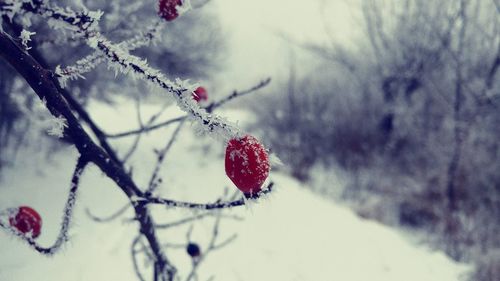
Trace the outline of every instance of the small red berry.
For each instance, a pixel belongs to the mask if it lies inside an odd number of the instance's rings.
[[[201,100],[204,101],[208,100],[208,94],[205,88],[203,87],[198,87],[194,92],[192,96],[195,101],[198,102]]]
[[[159,9],[158,14],[163,18],[168,21],[172,21],[178,17],[179,15],[177,10],[177,6],[182,6],[182,0],[160,0],[159,3]]]
[[[42,223],[42,219],[38,212],[31,208],[26,206],[22,206],[17,209],[17,213],[12,214],[9,220],[10,225],[15,228],[20,232],[24,234],[31,233],[32,238],[36,238],[40,235],[41,231]]]
[[[193,258],[199,257],[201,255],[201,251],[199,246],[195,243],[189,243],[186,248],[186,250],[189,256],[191,256]]]
[[[264,147],[254,136],[247,135],[242,138],[236,139],[231,139],[227,145],[225,157],[225,170],[227,175],[238,188],[246,195],[254,194],[260,191],[262,185],[268,176],[270,168],[268,153]]]

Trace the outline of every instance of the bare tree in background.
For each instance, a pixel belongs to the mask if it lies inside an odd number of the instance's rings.
[[[481,268],[481,280],[497,280],[500,276],[483,272],[494,272],[498,264],[500,217],[500,139],[498,127],[500,123],[500,23],[498,1],[465,0],[455,1],[360,1],[364,27],[363,37],[355,40],[357,48],[349,47],[333,42],[323,45],[295,42],[299,46],[317,55],[322,60],[313,71],[294,76],[289,83],[295,85],[295,92],[288,91],[287,98],[295,100],[277,109],[278,114],[263,112],[261,122],[271,145],[284,158],[301,159],[300,152],[313,157],[308,167],[321,163],[328,165],[332,159],[349,173],[352,179],[343,193],[343,198],[355,201],[360,214],[391,224],[423,229],[431,234],[430,241],[456,260],[475,261]],[[293,168],[304,174],[302,163]],[[291,132],[287,129],[290,123],[298,130]],[[309,136],[298,140],[294,135]],[[269,99],[284,99],[271,95]],[[289,149],[302,146],[303,150]]]
[[[129,209],[133,209],[139,231],[131,246],[131,253],[139,280],[198,280],[197,269],[210,253],[225,246],[235,239],[234,234],[223,238],[219,230],[220,223],[226,219],[240,219],[224,211],[244,205],[248,199],[256,199],[272,190],[273,182],[268,182],[261,192],[243,195],[223,193],[217,201],[208,203],[183,202],[162,197],[157,188],[162,184],[161,167],[177,136],[187,122],[194,122],[206,133],[224,142],[243,135],[239,128],[215,114],[215,110],[238,97],[255,92],[269,83],[271,79],[266,79],[246,91],[236,91],[202,108],[192,97],[196,85],[180,79],[172,81],[160,70],[150,66],[140,57],[130,54],[135,50],[140,53],[154,58],[159,68],[163,62],[172,73],[199,73],[192,76],[202,75],[201,68],[206,62],[199,63],[200,55],[188,48],[184,50],[195,57],[184,57],[184,61],[178,64],[175,52],[187,46],[158,51],[151,44],[160,34],[161,26],[168,24],[158,18],[151,23],[134,16],[136,11],[146,7],[140,3],[122,3],[103,1],[85,1],[91,9],[102,7],[109,11],[109,15],[98,10],[92,11],[83,7],[83,1],[73,7],[61,8],[65,1],[21,0],[2,0],[0,4],[0,10],[6,30],[0,30],[0,56],[3,60],[0,71],[13,74],[15,85],[11,85],[12,77],[2,75],[2,91],[4,95],[17,94],[29,86],[52,116],[50,133],[72,144],[79,153],[70,184],[68,197],[64,211],[59,234],[53,245],[46,247],[38,244],[33,237],[23,235],[2,218],[0,228],[20,238],[35,250],[46,255],[55,255],[68,240],[68,229],[72,219],[73,208],[77,198],[79,185],[88,166],[95,165],[130,199],[124,207],[105,219],[88,213],[96,221],[105,222],[118,218]],[[161,114],[169,103],[146,122],[140,116],[140,102],[137,106],[140,127],[114,135],[106,133],[85,109],[84,100],[71,91],[107,91],[117,86],[109,82],[109,74],[101,71],[90,79],[92,86],[80,81],[74,85],[72,81],[90,73],[102,63],[115,72],[127,74],[116,83],[127,83],[125,77],[134,77],[155,92],[172,101],[185,112],[185,116],[161,121]],[[133,176],[129,159],[136,152],[143,134],[172,125],[177,126],[163,148],[155,151],[157,158],[147,186],[139,186]],[[204,246],[201,253],[199,246],[190,239],[192,228],[186,233],[186,243],[178,244],[160,241],[158,232],[207,219],[213,219],[210,243]],[[167,223],[157,224],[149,210],[152,205],[196,210],[198,214]],[[188,276],[179,276],[175,261],[166,255],[167,247],[186,247],[193,260],[192,268]],[[49,23],[46,31],[38,31],[42,40],[49,40],[51,52],[42,50],[42,42],[31,41],[32,32],[28,31],[32,23],[42,25]],[[109,140],[124,137],[134,138],[133,144],[126,153],[118,153]],[[8,138],[12,132],[13,122],[0,122],[0,132]],[[10,113],[10,99],[2,97],[0,107],[2,116],[19,112]],[[73,48],[79,50],[85,45],[93,51],[83,55],[81,51],[72,52]],[[140,258],[152,265],[148,268],[139,265]],[[156,12],[150,8],[150,18],[157,18]],[[72,65],[60,65],[68,61],[77,61]],[[189,64],[189,59],[197,62],[195,66]],[[24,102],[37,102],[30,98],[26,98]],[[66,52],[56,52],[68,48]],[[57,58],[65,58],[58,63]],[[195,71],[191,67],[201,67]],[[148,46],[152,51],[145,51]],[[85,96],[90,93],[80,93]]]

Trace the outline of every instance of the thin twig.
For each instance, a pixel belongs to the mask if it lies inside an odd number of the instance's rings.
[[[176,221],[168,223],[161,224],[157,224],[155,227],[158,229],[165,229],[175,227],[194,221],[202,219],[206,217],[212,216],[215,214],[208,212],[206,213],[186,218]],[[243,218],[238,216],[230,215],[225,215],[221,214],[221,217],[224,218],[236,220],[240,221],[244,219]]]
[[[219,230],[221,218],[221,214],[220,210],[217,214],[214,225],[212,229],[212,234],[211,239],[205,251],[200,254],[200,256],[193,260],[191,272],[189,274],[186,279],[186,281],[190,281],[195,278],[197,278],[197,271],[202,262],[207,258],[210,253],[223,247],[229,244],[234,241],[237,237],[236,233],[226,239],[222,242],[218,244],[216,242],[219,235]]]
[[[161,167],[166,155],[172,146],[182,128],[185,123],[185,120],[184,120],[180,122],[175,130],[172,134],[170,138],[165,147],[161,150],[157,152],[157,162],[153,171],[150,179],[148,185],[148,189],[147,187],[146,193],[151,193],[158,187],[159,183],[158,178],[159,178],[159,174]]]
[[[58,251],[64,243],[68,241],[69,237],[68,236],[69,226],[71,221],[79,185],[80,178],[88,162],[88,161],[81,157],[78,160],[72,176],[69,192],[65,207],[63,211],[63,216],[58,237],[51,247],[44,247],[39,245],[33,238],[25,236],[14,228],[7,226],[0,221],[0,228],[4,229],[15,235],[20,238],[37,251],[42,254],[47,255],[52,255],[58,252]]]
[[[237,200],[225,202],[205,203],[195,203],[179,201],[174,200],[165,198],[158,197],[148,196],[141,198],[135,199],[139,202],[143,202],[145,204],[157,204],[164,205],[168,207],[185,208],[193,209],[206,210],[223,209],[236,207],[245,205],[248,200],[261,198],[262,196],[267,194],[271,192],[274,184],[273,182],[270,182],[267,187],[260,192],[256,194],[252,195],[247,195]]]
[[[91,213],[90,209],[88,208],[85,209],[87,216],[88,216],[93,220],[96,222],[100,222],[100,223],[113,221],[114,220],[118,218],[126,212],[131,206],[131,205],[132,204],[128,203],[110,215],[105,217],[99,217]]]
[[[138,235],[133,241],[131,247],[131,253],[133,265],[134,270],[138,279],[141,281],[145,281],[147,279],[145,279],[140,271],[139,264],[138,266],[137,255],[140,253],[135,250],[136,245],[140,242],[141,236],[142,235]]]
[[[216,109],[233,100],[236,98],[252,93],[266,86],[271,82],[271,78],[266,78],[251,88],[241,91],[235,91],[218,101],[212,103],[205,108],[207,112],[211,113]],[[142,128],[137,129],[119,133],[111,134],[107,134],[107,137],[112,138],[120,138],[151,131],[159,129],[165,127],[174,123],[179,122],[187,118],[187,115],[167,120],[160,123]]]

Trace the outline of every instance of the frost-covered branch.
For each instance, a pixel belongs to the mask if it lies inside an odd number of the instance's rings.
[[[102,11],[90,11],[76,12],[67,7],[65,8],[47,5],[45,0],[4,0],[0,2],[0,14],[5,15],[12,19],[15,15],[19,13],[23,14],[29,12],[41,15],[46,18],[64,22],[74,31],[89,31],[96,28],[99,20],[102,15]],[[59,27],[56,23],[52,23],[57,27]]]
[[[256,85],[243,91],[235,91],[232,93],[217,101],[210,104],[205,108],[207,112],[211,113],[216,109],[235,99],[255,92],[265,87],[271,82],[271,78],[267,78],[259,82],[260,83]],[[107,137],[112,138],[120,138],[152,131],[165,127],[174,123],[179,122],[187,118],[186,116],[179,117],[167,120],[154,125],[145,126],[138,129],[114,134],[108,134]]]
[[[98,221],[108,221],[118,217],[132,206],[135,214],[134,220],[138,222],[140,235],[132,244],[132,252],[134,263],[139,279],[143,280],[142,273],[138,270],[135,247],[140,243],[148,259],[153,262],[154,280],[169,281],[174,280],[177,270],[166,256],[164,246],[170,244],[160,242],[156,233],[156,229],[167,229],[208,217],[214,213],[201,214],[165,224],[158,224],[153,221],[148,205],[157,204],[173,207],[208,210],[230,208],[245,205],[247,201],[257,199],[271,191],[273,184],[272,182],[261,192],[238,199],[232,198],[225,202],[221,200],[206,204],[179,201],[153,196],[153,192],[158,184],[160,168],[168,151],[174,142],[186,119],[195,119],[204,130],[224,140],[232,139],[241,135],[238,128],[218,116],[211,114],[214,109],[236,98],[255,91],[267,85],[271,79],[265,80],[248,90],[234,93],[202,109],[192,98],[193,90],[197,85],[178,79],[171,81],[159,71],[149,66],[144,59],[128,54],[128,51],[150,43],[154,38],[160,26],[159,21],[153,29],[121,43],[113,43],[98,31],[98,22],[102,12],[75,12],[68,8],[62,9],[41,0],[0,0],[0,15],[7,15],[11,17],[17,14],[32,13],[46,18],[53,28],[64,28],[71,31],[72,36],[83,40],[91,47],[95,49],[95,53],[77,62],[76,66],[57,70],[57,75],[47,69],[46,64],[38,62],[44,58],[33,55],[36,51],[35,45],[31,53],[27,52],[27,33],[24,37],[25,48],[22,47],[6,33],[0,29],[0,57],[4,58],[28,83],[53,116],[60,120],[53,133],[63,134],[66,139],[74,144],[80,155],[78,163],[73,176],[70,196],[66,205],[60,234],[53,247],[47,248],[40,247],[30,238],[24,239],[38,251],[47,254],[55,253],[67,240],[67,234],[80,176],[87,163],[93,163],[122,190],[129,199],[129,204],[108,218],[98,218],[88,212],[89,216]],[[75,77],[91,70],[101,60],[107,61],[109,67],[114,68],[117,72],[128,73],[170,93],[187,115],[171,122],[180,122],[179,126],[163,149],[158,152],[158,159],[148,186],[144,186],[145,192],[136,184],[125,167],[124,160],[120,160],[115,151],[108,142],[108,137],[90,117],[87,111],[68,91],[59,86],[66,79]],[[145,124],[140,121],[141,133],[150,129],[161,111]],[[227,240],[215,245],[215,237],[210,245],[210,249],[220,248],[235,238],[231,237]],[[93,139],[81,125],[86,123],[97,140]],[[134,152],[139,142],[138,137],[125,159]],[[13,230],[0,221],[1,228]],[[221,218],[226,218],[218,212],[217,227]],[[218,229],[213,235],[218,236]]]
[[[76,13],[67,8],[64,10],[58,7],[50,7],[44,4],[40,3],[36,5],[23,5],[21,8],[25,11],[38,14],[48,19],[53,19],[65,24],[65,27],[80,34],[86,41],[88,45],[98,51],[107,58],[109,66],[115,69],[116,72],[128,73],[132,74],[134,78],[141,78],[155,86],[167,91],[174,97],[180,109],[184,111],[201,125],[204,130],[224,140],[228,140],[241,135],[238,128],[224,119],[218,116],[210,114],[200,107],[191,97],[196,85],[191,84],[186,80],[184,81],[176,78],[175,82],[170,80],[160,71],[149,66],[146,61],[136,56],[131,55],[128,51],[118,44],[114,44],[94,28],[99,19],[103,15],[101,11],[93,12]]]
[[[89,72],[106,60],[106,57],[101,53],[97,51],[79,60],[73,65],[62,68],[59,66],[56,67],[55,73],[59,76],[59,81],[64,88],[68,80],[75,80],[79,78],[84,78],[84,74]],[[131,51],[150,44],[157,38],[158,38],[163,26],[164,26],[160,20],[156,20],[146,31],[139,34],[128,40],[118,43],[124,50]]]
[[[89,44],[99,50],[106,55],[111,66],[115,66],[115,69],[125,73],[132,73],[137,77],[142,77],[147,81],[171,93],[174,97],[180,109],[189,114],[193,119],[198,121],[201,126],[208,132],[214,133],[223,139],[228,139],[241,135],[236,126],[232,125],[227,121],[218,116],[210,114],[200,107],[191,97],[195,85],[191,85],[187,81],[177,80],[173,82],[168,79],[159,71],[153,68],[149,67],[147,63],[139,58],[131,55],[101,36],[94,36],[89,40]]]
[[[271,181],[262,191],[256,194],[245,196],[237,200],[225,202],[205,203],[197,203],[178,201],[170,199],[158,197],[148,196],[141,198],[136,199],[137,202],[142,202],[145,204],[157,204],[164,205],[168,207],[179,208],[183,208],[204,210],[225,209],[246,205],[249,200],[254,200],[258,199],[267,194],[271,192],[274,185]]]
[[[70,137],[80,154],[87,160],[97,165],[101,170],[105,174],[116,183],[119,188],[130,198],[141,196],[142,192],[121,165],[115,161],[111,161],[109,154],[96,144],[84,130],[78,120],[73,114],[66,100],[60,92],[57,86],[57,81],[54,75],[45,69],[32,57],[24,51],[21,47],[17,45],[9,35],[0,30],[0,57],[4,58],[19,74],[23,76],[41,100],[47,100],[46,106],[54,117],[62,115],[67,121],[68,127],[65,131],[65,134]],[[165,255],[157,238],[154,229],[154,224],[147,208],[144,204],[135,204],[134,207],[140,226],[141,232],[147,240],[155,257],[156,264],[161,271],[162,281],[167,280],[172,280],[176,271]]]
[[[83,158],[79,158],[75,168],[72,176],[69,194],[66,203],[63,213],[63,216],[58,237],[52,246],[48,247],[44,247],[40,245],[31,237],[26,236],[15,229],[6,225],[0,220],[0,228],[4,229],[18,237],[30,245],[34,249],[40,253],[47,255],[52,255],[58,252],[64,244],[66,242],[69,240],[68,233],[69,227],[71,222],[73,211],[76,200],[77,193],[81,176],[88,162],[88,161]]]

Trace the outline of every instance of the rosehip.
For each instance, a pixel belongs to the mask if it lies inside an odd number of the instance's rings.
[[[189,256],[193,257],[191,258],[199,257],[201,253],[200,247],[197,244],[193,243],[189,243],[186,248],[186,250]]]
[[[171,21],[175,19],[179,16],[177,9],[177,6],[181,6],[182,4],[182,0],[160,0],[159,3],[159,9],[158,14],[163,18],[168,21]]]
[[[268,154],[264,147],[254,136],[247,135],[239,139],[231,139],[227,145],[225,157],[225,170],[227,175],[238,188],[246,195],[254,194],[260,191],[262,185],[268,176],[270,168]]]
[[[13,214],[9,219],[10,225],[15,228],[20,232],[24,234],[31,233],[32,238],[36,238],[40,235],[41,231],[42,223],[42,219],[40,215],[33,209],[29,207],[25,206],[20,206],[22,207],[17,208],[17,213]]]
[[[198,87],[194,92],[192,96],[195,101],[198,102],[201,100],[205,101],[208,100],[208,94],[205,88],[203,87]]]

